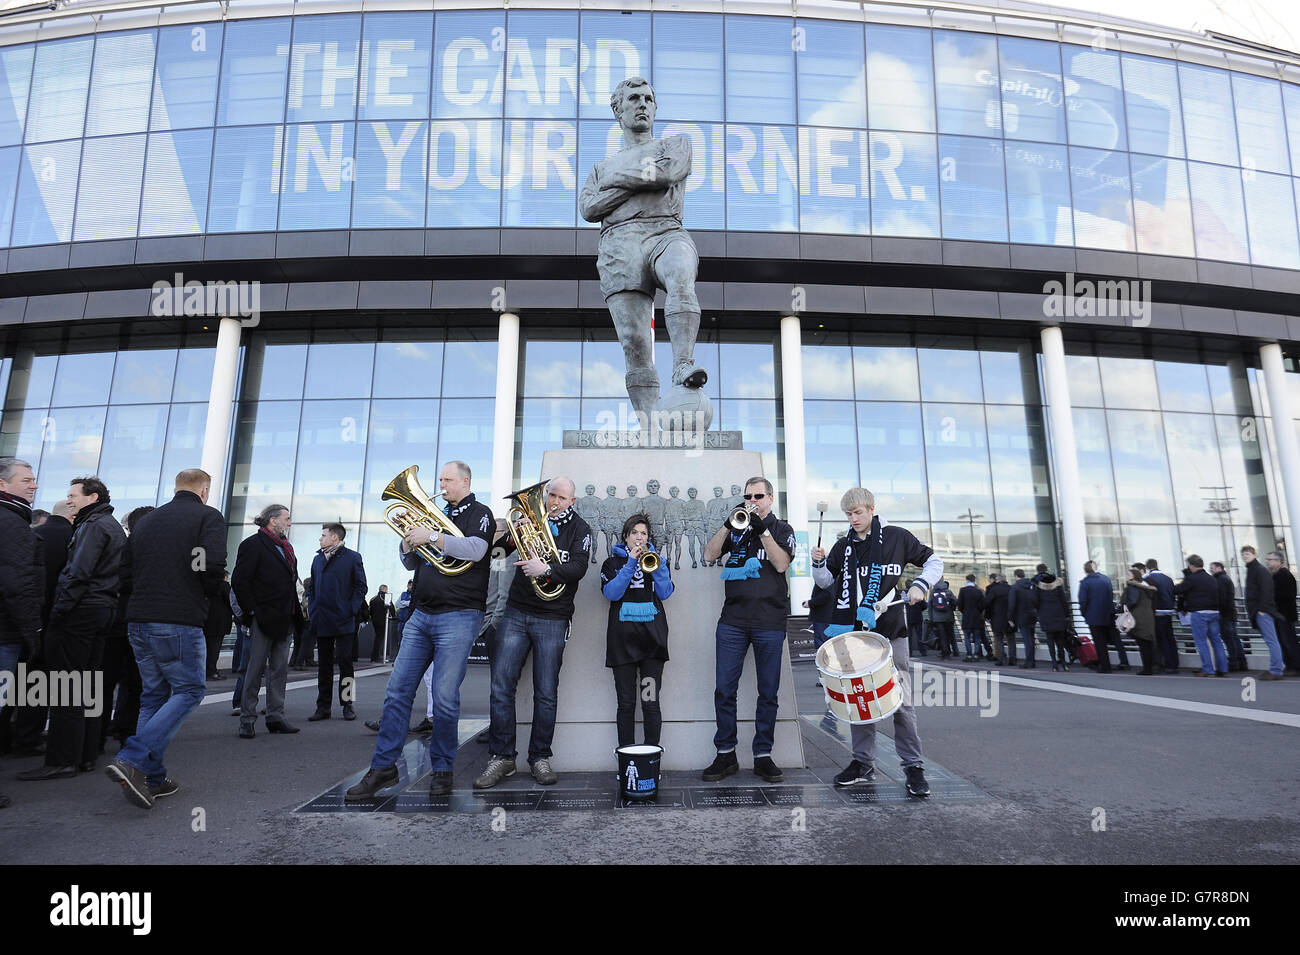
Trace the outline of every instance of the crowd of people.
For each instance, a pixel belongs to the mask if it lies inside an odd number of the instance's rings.
[[[1099,572],[1095,562],[1086,562],[1077,589],[1077,608],[1096,652],[1095,671],[1132,670],[1123,637],[1132,638],[1141,659],[1138,675],[1179,674],[1181,662],[1173,624],[1176,616],[1190,628],[1199,663],[1194,676],[1224,676],[1249,669],[1239,625],[1237,589],[1222,562],[1210,562],[1190,554],[1178,583],[1160,569],[1155,558],[1128,566],[1118,602],[1113,580]],[[956,594],[945,579],[939,581],[926,600],[907,607],[909,655],[923,658],[937,650],[940,659],[1031,669],[1038,667],[1036,630],[1043,632],[1052,671],[1067,672],[1079,662],[1075,614],[1062,579],[1040,562],[1032,576],[1017,568],[1009,581],[1001,572],[988,573],[986,588],[980,588],[976,574],[968,574]],[[1258,632],[1269,654],[1268,667],[1257,675],[1264,681],[1300,675],[1300,643],[1297,639],[1297,583],[1280,552],[1272,552],[1261,562],[1253,545],[1242,546],[1246,623]],[[820,587],[807,603],[817,647],[826,639],[833,593]],[[959,649],[955,628],[960,622],[965,654]]]

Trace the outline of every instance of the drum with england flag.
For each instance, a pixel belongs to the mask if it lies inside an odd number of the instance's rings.
[[[840,721],[857,724],[875,723],[891,716],[903,705],[902,691],[889,640],[881,634],[871,631],[853,631],[828,639],[816,653],[816,664],[820,673],[829,712]]]

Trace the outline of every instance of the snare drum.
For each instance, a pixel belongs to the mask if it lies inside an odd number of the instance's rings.
[[[854,631],[834,637],[826,641],[816,654],[816,664],[820,673],[829,712],[838,720],[855,724],[874,723],[893,715],[904,703],[898,673],[893,661],[890,641],[876,632]]]

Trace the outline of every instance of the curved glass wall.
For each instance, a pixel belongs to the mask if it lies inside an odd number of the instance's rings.
[[[0,245],[21,246],[139,236],[315,229],[587,226],[577,213],[577,194],[593,164],[622,145],[608,108],[609,91],[628,75],[651,78],[660,103],[657,135],[687,135],[694,149],[685,224],[691,228],[925,237],[1091,247],[1300,268],[1296,197],[1300,190],[1300,88],[1265,77],[1065,43],[960,31],[770,16],[597,11],[478,10],[346,13],[179,25],[0,47]]]

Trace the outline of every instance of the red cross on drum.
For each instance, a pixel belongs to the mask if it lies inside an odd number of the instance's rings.
[[[826,641],[816,654],[816,664],[820,673],[829,712],[840,721],[859,724],[874,723],[892,716],[901,706],[903,701],[898,672],[893,661],[890,641],[880,634],[867,631],[855,631],[833,637]]]

